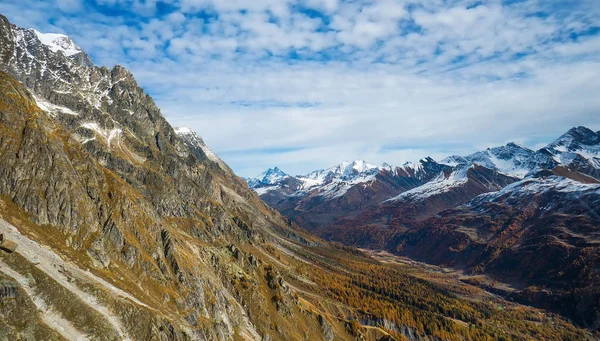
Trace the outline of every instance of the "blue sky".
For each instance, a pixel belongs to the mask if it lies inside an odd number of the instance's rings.
[[[35,28],[43,32],[66,33],[88,52],[97,65],[124,65],[132,71],[140,84],[152,95],[172,125],[187,126],[197,131],[214,150],[242,176],[252,176],[275,164],[289,173],[299,174],[333,165],[347,159],[363,159],[371,163],[399,164],[428,155],[438,159],[450,154],[467,154],[478,149],[513,141],[535,148],[579,124],[600,131],[600,0],[509,0],[476,1],[466,0],[251,0],[1,0],[0,11],[18,26]]]

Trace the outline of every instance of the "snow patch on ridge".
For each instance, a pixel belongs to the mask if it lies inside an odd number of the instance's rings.
[[[436,195],[448,192],[452,189],[460,186],[464,184],[468,181],[467,173],[470,168],[468,167],[464,167],[453,172],[447,176],[442,172],[429,182],[423,185],[402,193],[395,197],[387,200],[384,202],[405,201],[412,201],[424,199]]]
[[[541,194],[550,191],[554,191],[564,193],[596,192],[600,194],[600,184],[586,184],[570,179],[557,176],[548,176],[550,177],[536,178],[528,178],[511,184],[496,192],[483,194],[474,199],[473,202],[494,201],[500,198],[517,197],[521,197],[533,194]]]

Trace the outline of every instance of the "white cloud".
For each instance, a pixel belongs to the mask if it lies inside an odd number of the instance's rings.
[[[81,0],[56,0],[56,4],[59,9],[64,12],[75,12],[79,11],[82,7],[82,5]]]
[[[43,31],[63,31],[71,35],[100,64],[123,64],[129,67],[174,124],[191,126],[242,175],[249,175],[275,164],[294,174],[325,167],[347,159],[363,158],[372,163],[386,162],[397,164],[427,155],[438,156],[472,151],[479,146],[514,139],[531,146],[555,137],[575,124],[600,129],[600,70],[600,36],[593,31],[600,19],[600,5],[591,0],[567,4],[558,0],[532,0],[515,2],[456,0],[362,0],[354,1],[320,0],[173,0],[171,14],[159,13],[155,1],[127,0],[96,0],[103,7],[129,12],[129,18],[93,12],[67,17],[41,2],[7,0],[0,4],[0,11],[20,25],[35,27]]]

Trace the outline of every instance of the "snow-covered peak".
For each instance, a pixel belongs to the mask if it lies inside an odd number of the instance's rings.
[[[378,167],[374,165],[369,164],[362,160],[356,160],[351,162],[345,161],[338,165],[330,169],[335,175],[344,177],[346,178],[354,176],[374,169],[378,169]]]
[[[583,126],[579,126],[571,129],[556,140],[547,146],[551,148],[553,147],[556,148],[563,147],[569,150],[575,150],[579,149],[583,146],[594,146],[600,144],[600,136],[593,131]]]
[[[504,146],[489,148],[464,157],[458,156],[451,156],[439,161],[443,164],[453,167],[458,167],[471,166],[475,164],[491,169],[493,169],[505,174],[522,178],[532,171],[536,166],[534,159],[535,152],[514,142],[511,142]]]
[[[258,175],[257,178],[260,182],[261,184],[266,185],[273,185],[286,178],[290,176],[277,167],[273,167]]]
[[[570,164],[582,158],[588,162],[593,167],[600,170],[600,135],[597,133],[585,127],[580,126],[571,129],[560,137],[541,150],[541,152],[550,154],[556,162],[564,164]]]
[[[302,176],[297,177],[311,186],[319,185],[329,183],[333,181],[350,180],[369,174],[375,174],[379,172],[379,167],[368,163],[362,160],[357,160],[353,161],[345,161],[337,165],[327,169],[318,170]]]
[[[173,128],[176,134],[181,138],[197,147],[200,147],[201,145],[205,145],[204,141],[202,139],[195,131],[190,128],[186,127],[175,127]]]
[[[469,164],[468,163],[468,162],[464,157],[456,155],[452,155],[445,158],[439,161],[440,164],[443,164],[451,167],[455,167],[459,165]]]
[[[70,57],[79,53],[84,52],[79,46],[74,43],[72,39],[67,36],[63,34],[53,33],[41,33],[36,30],[32,30],[36,35],[42,44],[43,44],[50,48],[51,51],[55,52],[62,51],[65,55]]]

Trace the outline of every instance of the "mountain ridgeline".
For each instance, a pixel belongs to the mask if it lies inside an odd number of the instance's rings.
[[[528,337],[543,340],[593,340],[595,336],[558,315],[502,299],[470,283],[461,282],[440,269],[383,260],[360,251],[314,237],[262,201],[192,130],[171,127],[153,101],[124,67],[96,67],[88,55],[67,36],[19,28],[0,15],[0,259],[0,339],[15,340],[453,340],[521,340]],[[442,181],[439,173],[456,177],[454,168],[427,160],[415,169],[389,169],[383,186],[392,196],[432,181]],[[467,171],[479,188],[491,180],[499,188],[518,179],[481,169]],[[379,172],[364,164],[343,168],[338,175],[314,174],[312,181],[331,178],[350,179],[358,169],[380,179]],[[276,170],[260,181],[275,181],[283,176]],[[304,187],[303,181],[290,180],[290,186]]]
[[[535,151],[514,143],[477,152],[468,156],[450,156],[438,162],[428,158],[400,167],[393,167],[386,164],[379,167],[356,161],[295,178],[279,170],[276,177],[262,176],[247,181],[263,200],[308,230],[325,239],[363,248],[388,251],[395,254],[461,270],[484,285],[498,280],[506,285],[499,291],[511,298],[558,312],[593,330],[600,329],[600,210],[600,134],[585,127],[574,127],[545,147]]]

